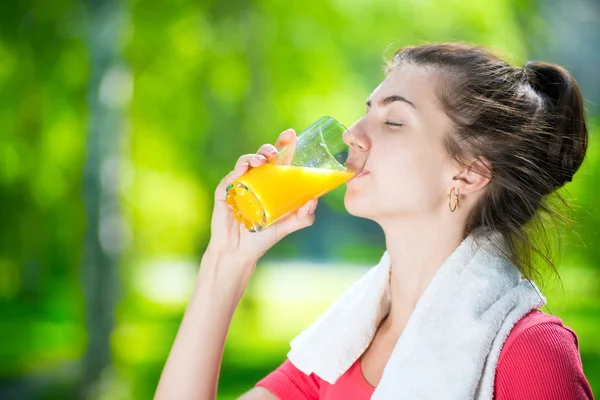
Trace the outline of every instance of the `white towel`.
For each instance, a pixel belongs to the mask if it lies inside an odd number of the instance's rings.
[[[492,399],[496,364],[502,347],[512,327],[527,313],[545,304],[545,299],[533,283],[522,279],[516,267],[493,247],[491,242],[500,243],[500,235],[494,234],[489,238],[469,235],[448,258],[440,268],[419,300],[395,346],[372,398],[376,400],[401,399]],[[389,311],[390,303],[389,283],[390,271],[390,260],[386,250],[379,264],[371,269],[351,287],[322,315],[292,341],[288,359],[305,374],[313,373],[332,384],[359,358],[369,345],[381,321]]]

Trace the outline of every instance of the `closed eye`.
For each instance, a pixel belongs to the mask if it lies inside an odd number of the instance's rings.
[[[399,127],[403,126],[405,124],[399,123],[388,121],[386,121],[385,124],[390,126]]]

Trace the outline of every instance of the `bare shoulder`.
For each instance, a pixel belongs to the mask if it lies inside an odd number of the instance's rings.
[[[253,389],[239,397],[238,400],[279,400],[278,397],[265,388],[261,387],[254,387]]]

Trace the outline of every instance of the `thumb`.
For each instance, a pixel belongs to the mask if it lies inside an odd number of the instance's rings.
[[[249,163],[243,163],[237,167],[222,179],[215,190],[215,200],[224,202],[226,198],[226,193],[228,186],[232,184],[236,180],[246,173],[250,168]]]
[[[312,225],[315,220],[315,215],[314,213],[318,204],[318,199],[314,199],[308,202],[295,213],[281,221],[276,225],[277,229],[277,236],[279,240],[296,231]]]

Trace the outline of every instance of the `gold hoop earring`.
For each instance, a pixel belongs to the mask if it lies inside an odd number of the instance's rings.
[[[456,189],[456,193],[454,194],[455,200],[454,198],[455,203],[453,208],[452,203],[452,197],[454,190],[454,188],[452,188],[448,196],[449,200],[449,207],[451,212],[453,212],[458,208],[459,204],[459,189]]]

